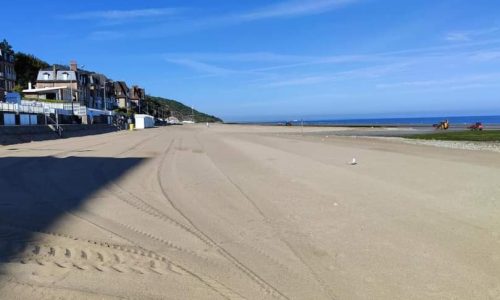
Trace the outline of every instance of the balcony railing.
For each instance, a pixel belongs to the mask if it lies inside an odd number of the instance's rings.
[[[38,106],[26,105],[22,105],[11,103],[6,103],[0,102],[0,111],[8,112],[21,113],[43,114],[51,113],[55,113],[55,110],[50,108]]]

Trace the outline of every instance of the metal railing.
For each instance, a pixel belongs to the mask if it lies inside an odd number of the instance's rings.
[[[76,109],[80,109],[81,105],[78,103],[60,103],[44,102],[32,100],[21,100],[21,104],[24,105],[38,107],[42,107],[48,109],[49,109],[53,112],[50,113],[54,113],[56,109],[57,110],[59,114],[68,115],[72,115],[75,108]]]
[[[23,105],[21,103],[21,105],[13,103],[6,103],[0,102],[0,111],[11,112],[19,113],[23,113],[40,114],[55,113],[55,109],[48,108],[39,106]]]
[[[79,103],[59,103],[43,102],[28,100],[21,100],[21,104],[0,102],[0,111],[13,112],[18,113],[22,113],[55,114],[56,112],[61,115],[71,115],[84,116],[90,113],[95,116],[102,115],[113,115],[113,112],[87,108],[86,106]]]

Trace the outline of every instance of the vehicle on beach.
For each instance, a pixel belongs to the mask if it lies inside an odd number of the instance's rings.
[[[468,129],[472,130],[473,131],[482,131],[483,129],[484,128],[482,123],[480,122],[476,122],[476,123],[469,126],[468,125]]]
[[[447,130],[449,128],[449,124],[448,120],[443,120],[445,121],[442,121],[438,124],[433,124],[433,127],[437,130]]]

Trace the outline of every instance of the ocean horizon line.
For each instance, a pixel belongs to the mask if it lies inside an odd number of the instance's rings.
[[[313,119],[306,118],[302,119],[292,118],[277,118],[273,120],[237,121],[231,121],[226,123],[243,124],[261,124],[276,125],[290,123],[296,125],[300,124],[309,125],[431,125],[447,119],[451,123],[463,125],[479,122],[486,124],[500,124],[500,115],[469,115],[447,116],[442,116],[420,117],[385,117],[363,118],[321,118]]]

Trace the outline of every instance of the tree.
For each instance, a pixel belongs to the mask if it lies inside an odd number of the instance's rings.
[[[18,51],[15,55],[15,66],[14,66],[17,77],[17,84],[23,88],[27,88],[29,82],[35,83],[37,78],[38,72],[39,70],[50,66],[48,63],[30,54],[26,54]]]
[[[14,54],[14,52],[11,45],[10,45],[6,39],[3,39],[2,43],[1,41],[0,44],[0,49],[10,54]]]

